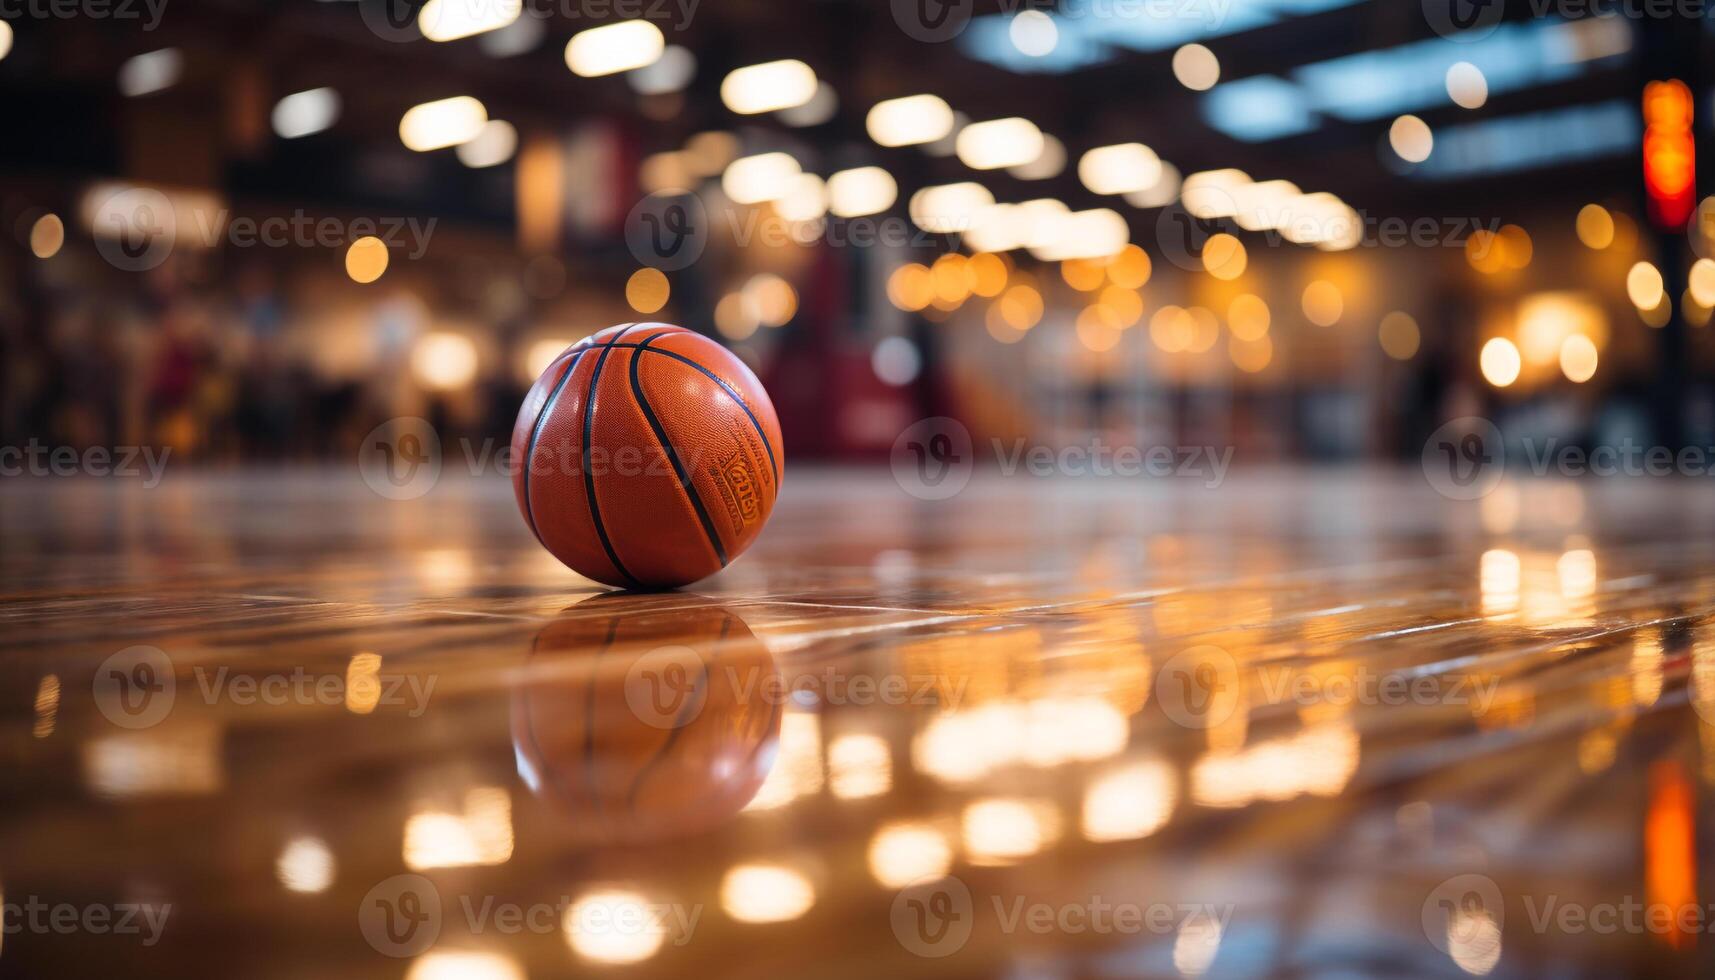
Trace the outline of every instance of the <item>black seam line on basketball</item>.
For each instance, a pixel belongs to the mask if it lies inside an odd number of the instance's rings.
[[[659,334],[642,343],[636,344],[622,344],[614,346],[638,349],[666,356],[682,362],[695,368],[722,387],[747,415],[762,441],[770,461],[777,486],[780,478],[779,468],[768,437],[755,414],[736,390],[726,381],[693,359],[672,351],[645,346],[651,341],[670,334]]]
[[[640,768],[627,794],[626,807],[635,816],[638,797],[650,774],[671,751],[683,731],[700,713],[708,695],[710,671],[706,663],[691,696],[674,716],[673,725],[663,743]]]
[[[584,427],[582,451],[582,465],[587,502],[595,528],[604,550],[621,576],[633,587],[641,586],[641,582],[627,570],[620,560],[606,530],[600,515],[591,463],[591,443],[597,383],[606,361],[616,342],[637,324],[628,324],[605,345],[592,373],[584,407]]]
[[[531,494],[530,475],[537,443],[550,411],[560,392],[575,371],[579,359],[586,349],[573,352],[566,366],[566,370],[545,400],[532,429],[524,460],[525,469],[523,474],[524,498],[527,523],[540,544],[547,548],[534,518]]]
[[[595,742],[596,738],[596,694],[598,687],[593,676],[585,696],[585,724],[583,782],[586,793],[598,811],[605,809],[601,804],[601,795],[596,784],[597,771]],[[609,652],[616,639],[620,620],[617,616],[609,620],[606,638],[590,660],[592,673],[599,676],[602,656]]]
[[[638,371],[641,358],[634,354],[630,366],[630,380],[635,400],[640,407],[680,480],[682,486],[714,550],[722,568],[727,566],[729,558],[709,515],[695,488],[690,475],[657,416],[653,411],[642,388]],[[649,349],[641,346],[639,350]]]

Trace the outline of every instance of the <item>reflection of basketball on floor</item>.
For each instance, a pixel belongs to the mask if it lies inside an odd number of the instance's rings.
[[[744,808],[760,787],[773,760],[782,706],[768,695],[779,689],[772,656],[740,619],[722,607],[690,596],[600,596],[571,607],[537,635],[527,666],[527,678],[514,693],[512,729],[520,775],[534,791],[571,811],[574,828],[599,839],[643,840],[692,833],[713,827]]]

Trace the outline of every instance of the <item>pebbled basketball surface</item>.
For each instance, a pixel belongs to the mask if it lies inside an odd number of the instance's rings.
[[[762,385],[744,363],[712,339],[669,324],[645,323],[614,326],[575,344],[556,358],[526,395],[513,432],[514,486],[521,512],[542,545],[573,570],[600,582],[626,588],[668,588],[687,584],[718,571],[749,548],[768,519],[778,493],[784,461],[778,419]]]

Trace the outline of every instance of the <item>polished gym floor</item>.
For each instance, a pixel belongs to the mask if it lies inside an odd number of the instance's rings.
[[[1715,493],[1695,481],[1508,482],[1474,502],[1439,497],[1416,470],[1234,472],[1214,490],[1199,480],[978,478],[951,500],[917,501],[882,470],[796,468],[760,543],[723,573],[682,593],[615,595],[558,566],[528,534],[504,478],[447,478],[413,500],[374,494],[353,469],[169,472],[164,480],[13,478],[0,483],[0,636],[4,637],[0,804],[0,975],[343,977],[813,977],[1710,976],[1710,803],[1715,761]]]

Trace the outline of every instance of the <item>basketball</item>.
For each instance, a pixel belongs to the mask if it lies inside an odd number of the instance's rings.
[[[770,771],[781,726],[782,705],[768,693],[779,690],[777,668],[763,643],[731,611],[699,599],[688,605],[676,597],[604,595],[573,605],[538,633],[531,647],[524,681],[513,691],[512,734],[520,775],[533,790],[570,816],[571,830],[592,839],[636,841],[673,837],[708,830],[736,814],[754,797]]]
[[[737,357],[711,339],[676,326],[650,323],[614,326],[574,344],[555,358],[527,393],[513,430],[514,488],[523,517],[542,545],[569,568],[595,581],[630,589],[663,589],[689,584],[720,570],[750,547],[773,510],[784,464],[778,418],[758,378]]]

